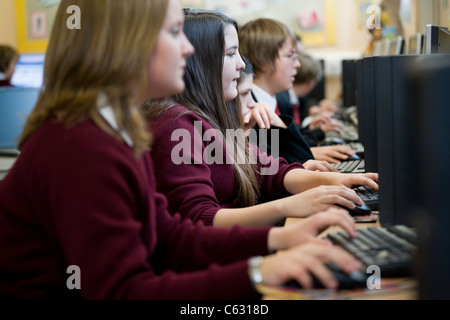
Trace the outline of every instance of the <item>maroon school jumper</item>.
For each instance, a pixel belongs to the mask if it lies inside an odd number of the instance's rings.
[[[232,164],[226,164],[225,160],[218,163],[207,164],[205,160],[215,147],[211,145],[207,134],[214,128],[206,121],[183,106],[174,106],[150,123],[154,137],[152,148],[152,154],[156,170],[157,190],[166,195],[169,203],[169,212],[177,213],[194,221],[202,221],[207,225],[212,225],[216,213],[222,208],[234,208],[237,187]],[[261,193],[261,202],[277,199],[290,195],[284,187],[284,177],[290,170],[298,168],[305,169],[300,163],[289,164],[283,158],[275,159],[264,154],[259,154],[259,172],[271,166],[279,169],[268,175],[258,174]],[[190,148],[191,152],[181,152],[182,146],[188,144],[184,151]],[[222,154],[226,155],[225,145],[221,142]],[[205,155],[199,159],[198,155]],[[181,158],[185,161],[180,164]]]
[[[268,228],[251,229],[236,227],[230,230],[207,227],[200,223],[194,226],[188,221],[180,223],[180,216],[172,217],[166,210],[167,200],[156,192],[150,155],[146,154],[146,166],[134,156],[131,148],[101,130],[89,120],[70,128],[51,119],[47,121],[26,144],[14,166],[0,185],[0,298],[44,298],[125,299],[242,299],[260,297],[252,286],[247,273],[247,257],[267,253]],[[68,273],[68,267],[79,266],[81,274],[81,290],[68,290],[66,282],[73,272]]]

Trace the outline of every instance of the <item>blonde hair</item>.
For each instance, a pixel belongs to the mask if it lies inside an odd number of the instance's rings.
[[[70,30],[66,24],[69,15],[65,12],[74,0],[62,0],[57,13],[46,55],[43,88],[36,106],[27,121],[19,143],[20,148],[48,117],[54,117],[69,124],[73,124],[91,118],[101,129],[121,140],[120,136],[107,126],[98,113],[97,100],[99,96],[104,95],[114,112],[119,129],[127,131],[133,141],[135,153],[137,157],[150,147],[151,136],[141,114],[137,99],[145,98],[144,93],[148,82],[147,65],[166,15],[169,0],[104,0],[100,1],[84,0],[75,1],[81,12],[81,29]],[[133,96],[132,85],[138,83],[138,97]]]
[[[287,40],[291,40],[294,47],[296,42],[295,34],[283,23],[277,20],[268,18],[260,18],[249,22],[248,22],[239,29],[239,41],[240,45],[239,49],[240,53],[250,61],[253,67],[255,75],[255,79],[259,77],[265,67],[269,66],[272,71],[275,72],[275,62],[279,55],[279,51],[283,46]]]

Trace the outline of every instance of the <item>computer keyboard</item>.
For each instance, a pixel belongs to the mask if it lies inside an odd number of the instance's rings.
[[[360,186],[352,189],[355,190],[355,191],[360,197],[372,210],[377,211],[379,210],[379,191],[367,186]]]
[[[345,145],[352,149],[359,155],[363,155],[365,150],[364,145],[360,142],[349,142],[349,143]]]
[[[417,234],[411,227],[400,225],[385,227],[370,227],[357,230],[357,238],[351,238],[346,231],[341,231],[327,234],[325,238],[329,240],[336,245],[340,246],[349,252],[363,263],[365,269],[370,266],[379,266],[381,273],[381,277],[405,277],[411,275],[414,256],[417,250]]]
[[[365,162],[362,158],[361,160],[352,160],[346,161],[336,164],[332,164],[339,172],[344,173],[364,173],[365,171]]]

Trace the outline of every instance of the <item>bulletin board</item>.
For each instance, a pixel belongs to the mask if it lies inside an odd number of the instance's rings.
[[[305,45],[310,47],[314,46],[335,45],[337,40],[336,31],[336,19],[335,14],[336,10],[337,0],[236,0],[181,0],[182,7],[199,8],[213,10],[224,13],[234,19],[241,25],[251,20],[261,17],[273,18],[282,21],[293,31],[301,36]]]
[[[42,53],[46,51],[50,34],[54,21],[60,0],[15,0],[16,17],[18,41],[18,50],[22,53]]]

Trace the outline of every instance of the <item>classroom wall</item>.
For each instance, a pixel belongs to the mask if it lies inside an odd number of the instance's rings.
[[[308,51],[317,58],[326,60],[326,72],[328,84],[327,88],[329,97],[335,99],[339,97],[340,91],[341,61],[345,59],[355,59],[360,57],[370,41],[370,35],[366,28],[362,27],[359,21],[360,17],[358,11],[357,0],[325,0],[335,2],[333,15],[335,43],[328,43],[318,46],[309,46]],[[426,24],[437,24],[450,26],[450,0],[411,0],[410,20],[404,23],[405,36],[419,32],[425,33]],[[298,22],[296,18],[299,11],[309,0],[258,0],[252,3],[259,3],[261,7],[246,14],[235,17],[238,22],[242,23],[261,16],[266,16],[278,18],[287,24],[294,30],[298,29]],[[5,43],[17,47],[17,35],[15,5],[15,0],[0,0],[0,43]],[[239,0],[216,0],[212,1],[202,0],[180,0],[186,3],[231,3]]]
[[[11,45],[17,48],[17,35],[16,31],[15,8],[15,0],[0,0],[0,43],[5,44]]]
[[[352,55],[358,52],[363,52],[370,38],[369,33],[358,24],[358,17],[356,0],[332,0],[337,4],[335,7],[335,27],[336,43],[331,45],[326,45],[315,47],[311,47],[312,52],[323,55],[328,52]],[[431,23],[445,25],[450,25],[450,9],[449,0],[412,0],[412,14],[413,20],[406,24],[405,28],[407,33],[424,32],[426,24]],[[240,22],[244,22],[262,15],[277,17],[285,17],[284,21],[294,29],[298,27],[295,17],[299,7],[299,3],[304,2],[297,0],[263,0],[265,5],[264,9],[252,11],[252,14],[241,16],[236,19]],[[0,43],[4,43],[17,46],[17,37],[15,4],[15,0],[0,0]]]

